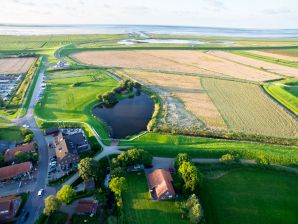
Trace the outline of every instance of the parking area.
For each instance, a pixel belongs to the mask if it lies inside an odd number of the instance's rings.
[[[23,77],[23,75],[21,74],[0,74],[0,95],[4,101],[8,101],[11,97],[13,92],[17,88]]]

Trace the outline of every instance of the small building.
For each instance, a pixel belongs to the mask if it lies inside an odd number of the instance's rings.
[[[98,207],[98,201],[96,200],[80,200],[77,205],[76,209],[76,213],[80,215],[95,215]]]
[[[172,182],[173,180],[171,175],[169,171],[162,169],[156,169],[148,175],[148,180],[149,190],[151,197],[152,200],[162,200],[171,199],[175,197],[176,196],[174,188]]]
[[[19,178],[28,175],[29,177],[32,167],[32,163],[30,162],[23,162],[25,163],[16,164],[0,168],[0,181],[3,181],[15,178]]]
[[[27,143],[10,149],[7,149],[4,155],[4,161],[6,162],[10,162],[15,160],[15,154],[18,152],[24,152],[26,153],[35,152],[35,147],[34,143]]]
[[[65,170],[66,169],[72,168],[73,166],[78,164],[80,160],[79,157],[78,153],[76,149],[77,148],[69,147],[61,132],[58,132],[60,133],[56,136],[54,138],[55,156],[56,154],[58,164],[60,165],[61,169]]]
[[[94,179],[89,179],[85,181],[84,182],[84,191],[94,190],[95,188],[95,183]]]
[[[8,221],[12,219],[16,216],[18,210],[19,210],[21,203],[21,199],[20,197],[10,196],[0,197],[0,223]]]

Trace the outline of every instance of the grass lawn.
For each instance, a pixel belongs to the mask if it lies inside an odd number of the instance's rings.
[[[273,97],[287,108],[293,112],[294,114],[298,115],[298,79],[288,79],[284,80],[271,83],[274,85],[268,84],[270,85],[264,85],[264,89]]]
[[[286,224],[297,223],[298,217],[298,175],[267,170],[248,168],[241,168],[229,171],[227,174],[216,179],[210,179],[204,178],[201,192],[201,202],[202,200],[206,219],[208,224],[216,223],[231,224],[249,224],[253,223],[272,224]]]
[[[48,73],[46,76],[47,78],[47,85],[42,102],[36,105],[35,112],[37,116],[43,119],[53,121],[80,121],[89,123],[98,133],[103,138],[108,138],[108,133],[103,123],[98,120],[97,118],[92,115],[92,108],[98,103],[97,96],[109,91],[117,86],[117,81],[106,75],[103,71],[91,69],[89,70],[72,70]]]
[[[175,201],[154,201],[150,200],[147,182],[144,174],[139,175],[137,174],[128,174],[127,179],[128,186],[128,190],[123,194],[123,220],[119,223],[140,224],[154,224],[158,223],[167,224],[178,224],[188,223],[187,221],[180,218],[179,210],[175,205]]]
[[[12,126],[14,127],[6,127],[0,126],[0,140],[15,141],[21,141],[23,140],[23,136],[20,127]]]
[[[248,142],[242,142],[222,140],[199,137],[192,137],[175,135],[154,133],[148,133],[132,141],[122,141],[120,145],[125,145],[132,146],[144,149],[151,153],[153,156],[174,157],[179,153],[187,153],[193,158],[197,157],[206,158],[210,157],[214,158],[218,158],[227,153],[238,153],[242,158],[251,159],[255,159],[261,155],[265,155],[273,163],[287,165],[298,165],[298,147],[292,146],[282,146]]]

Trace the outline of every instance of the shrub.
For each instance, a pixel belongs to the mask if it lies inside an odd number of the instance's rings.
[[[228,153],[226,154],[224,154],[219,160],[220,162],[227,163],[237,162],[239,159],[238,160],[239,156],[240,155],[235,155]]]

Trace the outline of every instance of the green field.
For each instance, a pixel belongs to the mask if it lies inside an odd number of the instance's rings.
[[[227,171],[227,173],[217,178],[204,178],[201,190],[201,197],[207,222],[207,224],[240,224],[249,224],[253,223],[272,224],[293,224],[297,223],[298,217],[298,175],[267,170],[247,168],[238,169]]]
[[[154,156],[169,157],[174,157],[179,153],[187,153],[194,158],[218,158],[227,153],[238,153],[242,158],[251,159],[255,159],[262,155],[269,159],[271,162],[276,164],[291,165],[298,166],[298,147],[279,146],[277,145],[262,144],[250,142],[244,142],[230,141],[207,138],[182,136],[176,135],[152,133],[148,133],[132,141],[124,141],[120,143],[123,145],[134,146],[140,148],[142,148],[149,152]]]
[[[101,137],[107,138],[108,134],[102,122],[101,122],[92,115],[92,108],[98,103],[97,98],[98,95],[109,91],[117,86],[117,82],[102,71],[92,69],[94,70],[75,70],[46,73],[47,81],[47,85],[42,102],[37,104],[35,108],[35,112],[37,116],[43,119],[53,121],[79,121],[88,123],[97,130]]]
[[[174,201],[152,201],[149,196],[149,192],[147,182],[144,174],[136,175],[138,174],[128,174],[127,179],[128,190],[123,194],[123,215],[122,220],[118,223],[141,224],[154,224],[158,223],[167,224],[178,224],[188,223],[187,221],[180,218],[179,210],[176,206]]]
[[[230,130],[239,131],[247,133],[259,134],[264,135],[280,137],[293,137],[298,133],[297,121],[287,113],[277,104],[263,93],[261,88],[257,85],[248,83],[215,79],[202,79],[202,84],[207,91],[210,97],[222,116]]]
[[[23,136],[21,131],[19,127],[11,126],[13,127],[6,127],[0,126],[0,140],[15,141],[21,141],[23,140]]]
[[[278,101],[295,114],[298,115],[298,79],[288,79],[271,83],[267,84],[269,85],[264,85],[264,89],[274,98]]]

